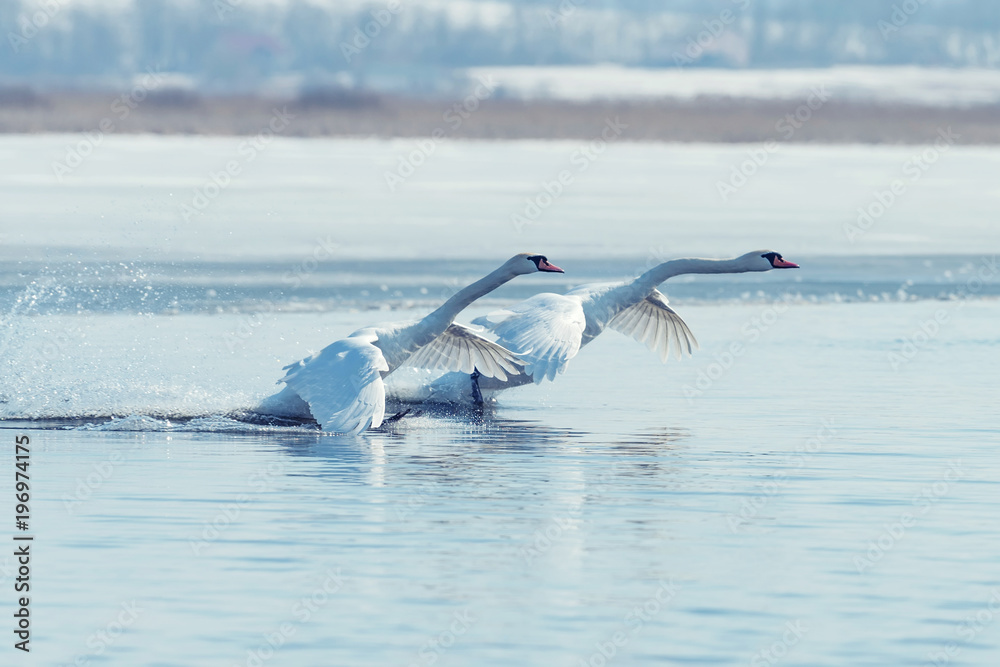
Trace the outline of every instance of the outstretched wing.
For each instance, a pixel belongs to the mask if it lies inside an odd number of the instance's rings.
[[[451,324],[445,332],[407,358],[407,365],[435,370],[443,370],[470,373],[477,369],[483,376],[496,378],[503,381],[507,380],[508,374],[517,375],[521,372],[522,362],[509,350],[480,336],[470,328],[457,324]]]
[[[580,299],[556,294],[543,293],[530,298],[507,309],[499,310],[477,319],[473,323],[485,326],[497,336],[499,343],[516,354],[524,363],[525,371],[538,384],[544,379],[554,380],[556,374],[564,372],[567,364],[579,351],[586,326],[586,320]]]
[[[381,351],[372,344],[373,337],[353,337],[334,342],[312,357],[286,367],[287,373],[282,380],[307,402],[313,416],[321,425],[324,431],[339,433],[358,433],[370,427],[378,427],[382,422],[385,410],[385,393],[381,373],[390,370]]]
[[[671,346],[678,359],[685,350],[689,356],[698,345],[695,337],[681,317],[668,305],[667,298],[656,289],[651,294],[637,304],[618,313],[609,323],[610,327],[646,345],[654,352],[659,352],[662,361],[667,361]]]

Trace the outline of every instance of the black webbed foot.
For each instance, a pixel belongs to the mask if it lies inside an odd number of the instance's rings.
[[[412,409],[409,408],[390,417],[383,419],[383,424],[395,422],[401,419],[412,412]]]
[[[482,376],[476,368],[470,376],[473,402],[476,406],[481,407],[484,405],[484,400],[479,385],[479,378]]]

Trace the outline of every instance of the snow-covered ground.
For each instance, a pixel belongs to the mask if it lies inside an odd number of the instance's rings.
[[[965,106],[1000,103],[1000,70],[905,67],[855,67],[843,66],[821,69],[738,69],[678,68],[650,69],[605,65],[600,66],[536,67],[485,67],[468,70],[471,77],[490,75],[498,81],[508,96],[532,99],[546,98],[577,101],[604,99],[630,99],[643,100],[667,98],[689,100],[704,96],[758,99],[806,99],[816,88],[825,88],[834,100],[945,106]]]
[[[154,260],[196,256],[204,259],[305,258],[332,242],[345,258],[503,258],[527,248],[561,257],[732,256],[765,245],[790,255],[893,255],[978,254],[1000,248],[1000,228],[995,221],[1000,199],[994,178],[1000,165],[1000,149],[984,147],[778,145],[772,154],[757,146],[564,141],[477,141],[276,139],[249,159],[242,137],[105,136],[79,167],[58,179],[52,166],[81,144],[81,135],[0,137],[0,196],[5,205],[0,223],[0,258],[59,257],[73,249],[88,255]],[[423,163],[392,191],[385,179],[415,154]],[[231,162],[240,169],[234,177],[224,173]],[[560,173],[568,182],[556,192]]]

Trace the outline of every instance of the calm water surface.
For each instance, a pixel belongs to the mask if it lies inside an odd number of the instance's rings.
[[[185,665],[532,664],[602,664],[602,647],[619,664],[769,664],[772,657],[788,665],[928,664],[928,656],[954,643],[952,664],[990,665],[1000,650],[1000,625],[992,622],[1000,586],[995,412],[995,375],[984,359],[996,353],[996,302],[951,305],[953,319],[929,348],[893,372],[888,354],[941,307],[940,303],[792,305],[773,328],[752,343],[739,333],[765,306],[691,306],[685,314],[703,344],[695,358],[662,366],[634,342],[612,334],[595,342],[558,383],[511,392],[480,419],[432,412],[403,418],[390,431],[349,438],[324,436],[304,428],[254,429],[220,418],[94,420],[76,430],[37,430],[29,423],[5,423],[33,438],[36,663]],[[747,350],[709,386],[702,380],[723,368],[727,347],[742,339]],[[117,633],[120,618],[128,620],[126,632],[106,643],[100,632]]]
[[[800,148],[784,152],[731,209],[711,203],[715,182],[746,149],[734,147],[619,146],[525,237],[469,241],[455,231],[494,229],[574,147],[557,144],[450,145],[397,199],[387,199],[379,178],[406,142],[280,143],[194,223],[178,219],[177,205],[228,152],[224,140],[110,140],[68,183],[54,184],[47,166],[67,137],[3,139],[4,198],[11,203],[0,240],[0,436],[8,442],[0,496],[12,498],[14,435],[32,438],[32,653],[22,659],[7,645],[0,662],[33,665],[419,665],[1000,665],[1000,476],[996,400],[998,294],[993,248],[995,204],[987,178],[997,151],[957,150],[857,246],[846,244],[841,226],[898,167],[910,149]],[[508,392],[483,415],[422,408],[384,429],[355,438],[326,436],[309,427],[253,427],[225,416],[273,393],[281,367],[366,324],[417,317],[496,264],[482,253],[496,259],[531,245],[568,269],[567,276],[526,276],[467,311],[463,320],[536,292],[629,275],[681,253],[718,254],[772,244],[805,267],[799,272],[670,281],[665,289],[702,344],[695,356],[663,365],[643,347],[611,331],[586,348],[557,382]],[[389,236],[421,229],[408,260],[380,261],[358,220],[364,211]],[[0,555],[0,610],[12,628],[14,558]],[[306,271],[316,240],[329,230],[343,248]],[[393,391],[404,392],[421,376],[399,372]]]

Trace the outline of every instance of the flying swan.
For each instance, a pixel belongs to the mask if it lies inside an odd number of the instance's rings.
[[[343,434],[360,432],[381,425],[385,411],[385,392],[383,379],[404,363],[423,368],[478,374],[501,381],[521,372],[521,363],[516,356],[499,345],[480,337],[470,329],[453,323],[457,315],[472,302],[518,276],[536,272],[564,273],[542,255],[523,253],[516,255],[490,274],[459,291],[437,309],[419,321],[363,328],[331,344],[313,356],[285,367],[287,373],[280,381],[287,387],[268,402],[276,403],[286,402],[290,391],[308,405],[308,410],[325,431]]]
[[[552,380],[566,369],[568,362],[587,344],[610,326],[644,344],[666,361],[671,348],[679,359],[683,350],[690,354],[697,343],[691,331],[657,287],[669,278],[686,274],[726,274],[800,268],[795,264],[785,260],[780,253],[768,250],[757,250],[733,259],[676,259],[659,264],[632,281],[608,284],[589,284],[578,287],[563,295],[548,293],[539,294],[506,309],[502,309],[472,321],[495,334],[498,343],[518,356],[524,365],[524,372],[513,377],[480,379],[474,372],[471,377],[472,399],[482,403],[482,391],[493,392],[546,379]],[[470,387],[453,373],[434,383],[442,395],[452,393],[455,387]]]

